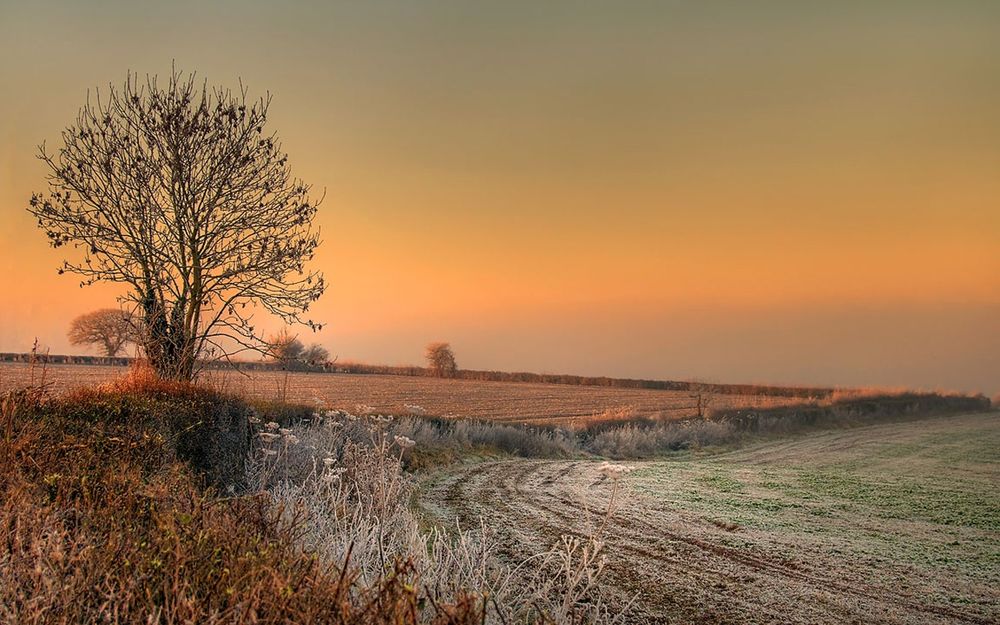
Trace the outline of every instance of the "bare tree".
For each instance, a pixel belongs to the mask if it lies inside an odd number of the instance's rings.
[[[123,282],[131,287],[124,298],[137,306],[144,330],[141,343],[154,369],[163,377],[189,380],[196,372],[201,358],[231,356],[247,350],[260,350],[265,344],[252,319],[259,308],[289,323],[304,323],[315,330],[322,326],[301,316],[325,289],[322,274],[305,269],[321,239],[312,226],[318,203],[309,198],[310,186],[292,177],[287,158],[274,134],[265,131],[271,96],[250,101],[242,84],[237,92],[195,84],[195,78],[173,71],[164,88],[151,76],[142,81],[130,73],[122,87],[88,98],[75,123],[62,133],[63,147],[51,154],[42,144],[38,156],[49,168],[49,194],[33,194],[29,208],[55,248],[72,244],[83,257],[65,261],[59,271],[81,275],[81,287],[100,281]]]
[[[72,321],[68,335],[71,344],[76,346],[87,345],[96,345],[102,348],[105,356],[112,357],[117,356],[127,342],[135,342],[136,336],[131,315],[119,309],[107,308],[97,310],[79,316]]]
[[[432,342],[425,347],[425,357],[433,374],[439,377],[453,377],[457,372],[457,366],[454,354],[449,343],[445,342]]]
[[[321,365],[327,363],[329,360],[330,355],[328,349],[317,343],[313,343],[303,351],[301,357],[304,362],[310,365]]]
[[[306,349],[303,343],[294,335],[292,335],[286,328],[277,334],[272,336],[268,340],[268,352],[273,359],[286,365],[300,361]]]
[[[711,410],[715,403],[716,385],[699,381],[690,383],[689,389],[694,394],[690,397],[696,402],[694,408],[696,412],[696,416],[700,418],[706,418],[711,412]]]

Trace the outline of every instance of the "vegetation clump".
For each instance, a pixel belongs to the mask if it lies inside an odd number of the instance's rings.
[[[609,501],[598,532],[588,537],[561,537],[550,549],[512,563],[503,556],[503,546],[485,527],[424,530],[412,506],[416,483],[404,469],[420,452],[419,434],[391,416],[314,410],[306,416],[295,406],[280,415],[204,387],[161,379],[147,370],[139,369],[112,383],[51,398],[40,388],[11,391],[2,398],[5,437],[0,445],[0,622],[63,623],[207,622],[408,624],[413,623],[604,623],[615,617],[596,584],[605,563],[601,534],[616,502]]]
[[[456,376],[458,369],[454,353],[449,343],[445,342],[432,342],[425,347],[425,358],[428,364],[429,370],[434,376],[451,378]]]
[[[0,623],[186,623],[229,622],[418,623],[417,595],[412,585],[412,565],[404,560],[390,562],[376,581],[360,586],[356,572],[337,563],[320,561],[299,542],[307,517],[276,505],[265,491],[232,498],[204,485],[223,477],[202,453],[225,446],[219,436],[207,436],[203,445],[193,439],[221,428],[220,422],[247,420],[248,408],[237,401],[190,385],[129,381],[52,400],[22,391],[4,396],[4,435],[0,449]],[[454,604],[440,604],[427,621],[455,623],[481,622],[480,604],[462,594]]]

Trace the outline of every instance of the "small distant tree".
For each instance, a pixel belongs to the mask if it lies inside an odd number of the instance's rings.
[[[449,343],[445,342],[434,342],[427,345],[425,353],[425,357],[433,374],[439,377],[453,377],[457,371],[457,366],[454,354]]]
[[[317,343],[313,343],[301,353],[301,359],[309,365],[320,365],[329,361],[329,351],[324,347]]]
[[[136,333],[132,316],[128,313],[119,309],[107,308],[98,310],[78,316],[71,323],[68,337],[71,344],[77,346],[88,346],[95,345],[101,348],[105,356],[112,357],[117,356],[128,342],[136,342]]]
[[[689,388],[693,392],[692,399],[696,402],[694,407],[697,417],[702,418],[708,416],[715,402],[715,398],[716,386],[710,383],[700,382],[693,382]]]
[[[287,365],[301,360],[306,349],[303,343],[294,335],[290,333],[287,329],[284,329],[276,335],[272,335],[268,341],[269,346],[268,353],[274,360]]]

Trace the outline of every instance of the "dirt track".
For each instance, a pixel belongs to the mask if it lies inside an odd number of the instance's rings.
[[[918,466],[928,470],[926,488],[941,499],[952,492],[937,481],[938,465],[927,453],[944,433],[965,432],[976,451],[976,440],[995,444],[1000,424],[995,414],[928,421],[912,426],[877,426],[769,444],[710,457],[640,464],[628,480],[628,491],[606,531],[609,570],[603,583],[618,602],[639,595],[628,623],[996,623],[1000,615],[1000,592],[997,585],[1000,541],[994,527],[983,528],[979,516],[958,525],[919,518],[894,518],[897,501],[865,502],[822,490],[795,491],[803,468],[850,473],[853,466],[859,476],[878,475],[891,491],[894,471],[910,480]],[[441,520],[458,517],[464,526],[477,525],[480,518],[501,534],[513,557],[543,550],[563,533],[586,534],[609,501],[610,485],[591,461],[508,460],[463,466],[427,479],[423,501],[428,515]],[[987,523],[995,522],[997,466],[991,457],[959,469],[963,475],[973,474],[984,493]],[[696,483],[689,500],[678,492]],[[714,489],[711,482],[725,479],[726,488]],[[734,529],[725,529],[735,518],[742,522]],[[767,496],[783,490],[783,499]],[[924,563],[924,549],[933,556]]]

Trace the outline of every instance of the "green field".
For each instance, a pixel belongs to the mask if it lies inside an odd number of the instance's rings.
[[[627,482],[627,493],[607,532],[608,589],[623,602],[636,595],[630,622],[723,623],[994,623],[1000,621],[1000,414],[988,413],[823,432],[787,439],[751,443],[736,450],[691,452],[660,461],[637,463]],[[433,479],[427,489],[431,509],[470,519],[482,514],[492,526],[509,529],[507,538],[527,551],[562,532],[584,533],[609,493],[609,485],[597,475],[594,462],[512,460],[453,470]]]

